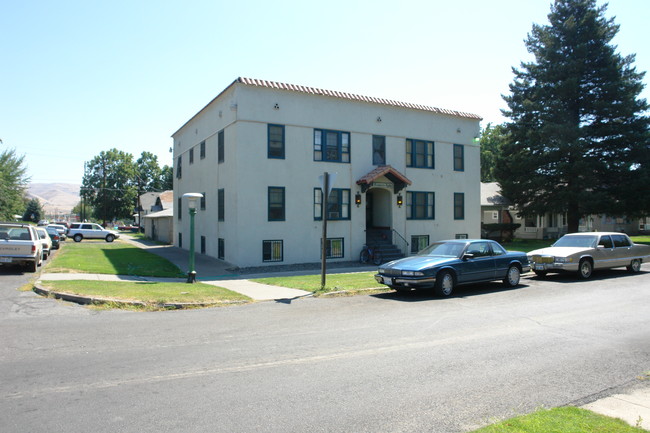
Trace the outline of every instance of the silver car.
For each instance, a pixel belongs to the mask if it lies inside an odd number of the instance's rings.
[[[611,232],[589,232],[568,234],[562,237],[550,247],[536,250],[529,252],[528,256],[532,269],[537,276],[544,277],[550,272],[577,272],[580,279],[588,279],[591,275],[593,270],[625,267],[631,272],[635,273],[640,271],[641,264],[650,259],[650,246],[634,244],[626,234]]]

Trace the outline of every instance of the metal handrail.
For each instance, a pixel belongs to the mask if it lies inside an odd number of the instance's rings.
[[[398,232],[394,229],[391,229],[392,233],[393,233],[393,244],[397,245],[397,242],[395,242],[395,237],[394,235],[396,235],[404,242],[402,243],[406,246],[404,248],[400,247],[400,249],[405,256],[409,254],[408,246],[409,248],[409,242]]]

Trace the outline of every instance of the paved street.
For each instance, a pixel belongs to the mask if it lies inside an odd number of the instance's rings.
[[[641,274],[631,276],[622,270],[594,274],[594,279],[583,283],[570,276],[552,276],[544,281],[528,276],[517,289],[506,290],[497,282],[459,290],[458,297],[442,300],[419,293],[320,299],[309,298],[211,309],[147,313],[93,310],[12,290],[8,275],[0,274],[0,424],[3,432],[205,432],[422,432],[463,432],[501,418],[569,403],[580,404],[640,386],[635,378],[650,370],[650,265],[645,264]]]

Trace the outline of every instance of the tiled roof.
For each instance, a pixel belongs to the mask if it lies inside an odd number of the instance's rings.
[[[378,178],[382,176],[387,176],[392,182],[398,181],[411,186],[412,183],[409,179],[391,166],[387,165],[385,166],[380,166],[376,168],[364,176],[360,178],[357,182],[358,185],[369,184],[373,182]]]
[[[239,77],[233,84],[238,82],[247,85],[282,90],[291,91],[309,94],[326,96],[349,100],[373,103],[397,107],[413,109],[448,115],[473,119],[482,120],[479,115],[463,112],[404,102],[360,95],[311,87],[283,83],[271,81]]]

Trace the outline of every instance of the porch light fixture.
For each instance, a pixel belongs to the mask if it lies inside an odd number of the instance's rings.
[[[355,203],[358,208],[361,204],[361,196],[360,192],[357,192],[355,196]]]
[[[396,202],[398,207],[401,208],[403,204],[403,198],[401,194],[401,193],[397,195],[397,200]]]

